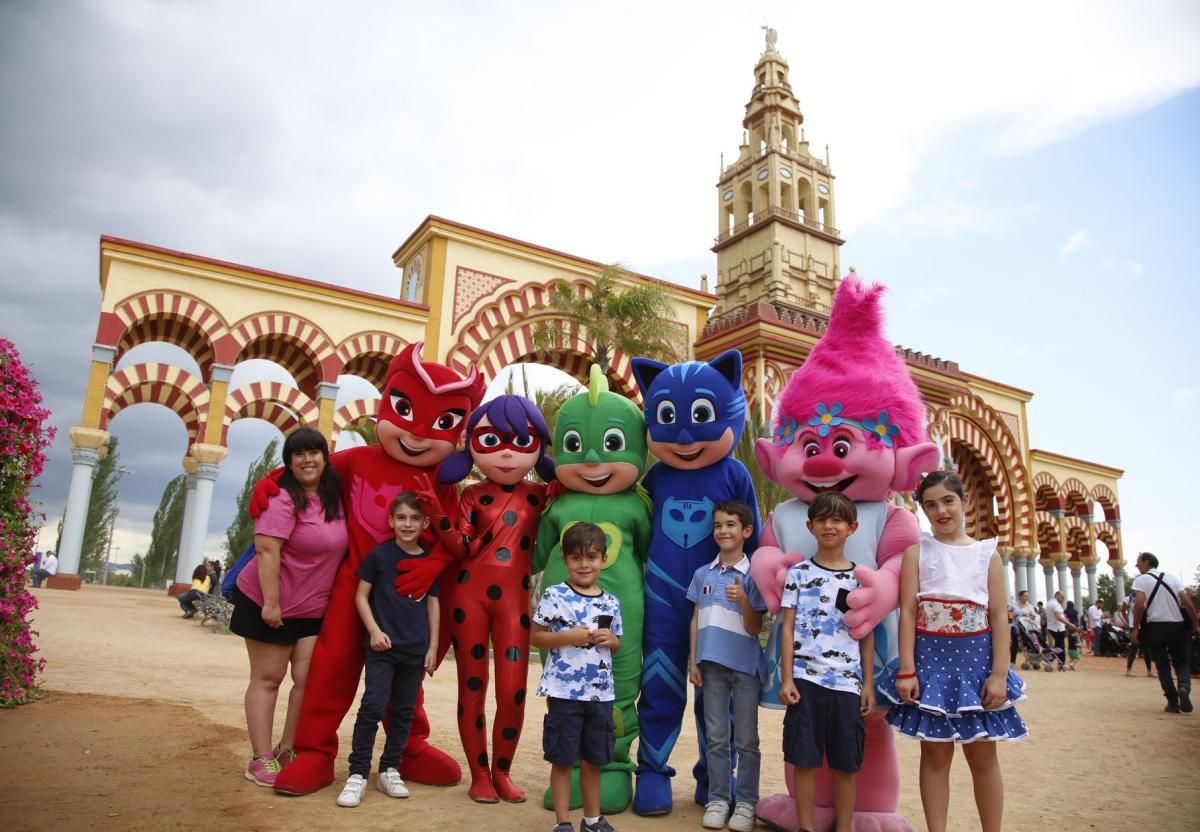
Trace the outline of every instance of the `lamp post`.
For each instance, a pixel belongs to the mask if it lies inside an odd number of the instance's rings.
[[[114,507],[111,518],[106,550],[106,558],[101,581],[102,585],[107,585],[107,580],[112,547],[112,539],[115,528],[115,523],[119,510],[119,505]],[[121,477],[134,474],[134,471],[124,466],[118,466],[116,470],[118,477],[118,484]],[[118,553],[121,548],[118,546]]]

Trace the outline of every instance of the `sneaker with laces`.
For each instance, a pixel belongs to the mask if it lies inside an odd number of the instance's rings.
[[[378,775],[377,788],[390,797],[397,798],[408,798],[410,793],[405,783],[397,769],[389,767]]]
[[[588,825],[585,819],[580,821],[579,832],[616,832],[614,828],[602,814],[595,824]]]
[[[245,770],[245,777],[260,786],[271,788],[274,784],[281,767],[277,760],[271,756],[253,758]]]
[[[357,807],[361,802],[366,790],[367,780],[362,775],[352,774],[348,778],[341,792],[336,800],[336,804],[341,807]]]
[[[551,832],[576,832],[573,823],[569,821],[557,823]]]
[[[296,759],[296,754],[293,749],[281,746],[277,746],[272,750],[272,755],[279,764],[281,768],[286,766]]]
[[[723,829],[729,818],[729,803],[719,800],[708,801],[705,810],[702,822],[703,827],[707,829]]]
[[[756,824],[756,818],[755,809],[753,805],[749,803],[737,803],[728,823],[728,828],[734,832],[752,832]]]

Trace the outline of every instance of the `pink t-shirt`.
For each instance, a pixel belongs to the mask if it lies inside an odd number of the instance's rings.
[[[279,577],[281,614],[284,619],[322,617],[328,604],[334,577],[347,549],[347,533],[344,517],[326,523],[320,499],[315,496],[309,497],[307,506],[297,518],[291,494],[283,489],[276,497],[272,498],[267,509],[255,522],[255,533],[283,539]],[[256,555],[245,567],[236,580],[237,588],[246,596],[261,606],[263,597],[259,576],[259,560]]]

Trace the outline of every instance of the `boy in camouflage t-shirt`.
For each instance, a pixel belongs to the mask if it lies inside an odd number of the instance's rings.
[[[596,585],[606,558],[607,541],[603,530],[591,523],[575,523],[563,534],[562,549],[569,580],[545,589],[532,618],[531,645],[548,650],[538,694],[549,699],[543,730],[544,758],[552,764],[551,790],[557,824],[554,832],[573,832],[569,814],[571,768],[579,762],[584,814],[581,832],[614,832],[612,827],[599,811],[600,769],[612,759],[615,741],[613,710],[615,691],[612,674],[612,654],[620,649],[621,622],[619,600]]]

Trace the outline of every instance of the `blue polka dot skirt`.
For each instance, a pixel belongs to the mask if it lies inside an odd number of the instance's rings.
[[[916,637],[915,662],[920,689],[918,703],[904,705],[896,689],[895,669],[884,670],[877,683],[878,692],[892,703],[885,718],[901,734],[923,740],[966,743],[978,740],[993,741],[1009,741],[1026,738],[1028,731],[1014,704],[1026,698],[1023,681],[1011,668],[1007,671],[1006,700],[1000,709],[984,711],[980,694],[992,668],[992,640],[990,631],[968,636],[935,635],[917,632]]]

